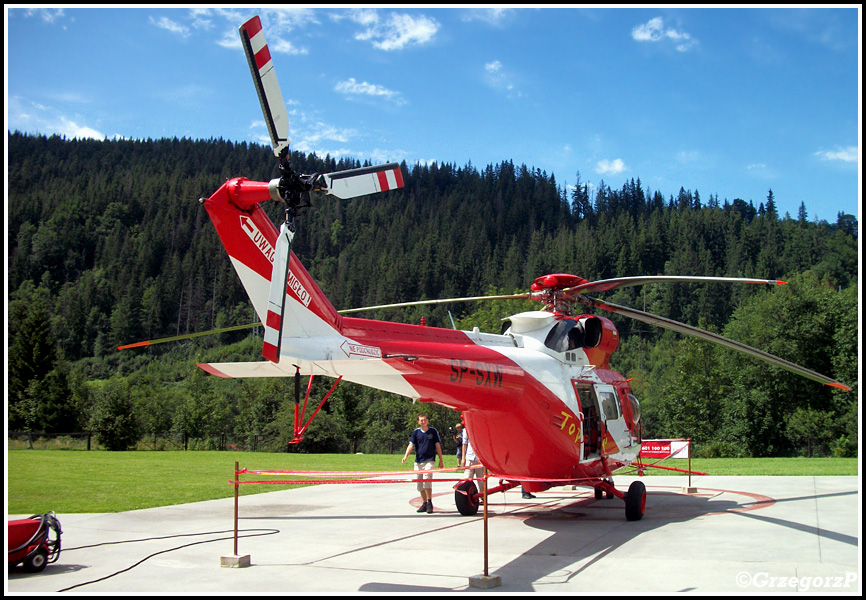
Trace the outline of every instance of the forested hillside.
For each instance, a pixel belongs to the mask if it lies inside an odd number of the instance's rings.
[[[278,175],[270,148],[216,140],[74,141],[9,134],[8,232],[9,428],[51,432],[95,429],[107,445],[125,446],[139,440],[156,448],[171,435],[201,448],[265,438],[276,448],[284,448],[291,422],[288,381],[215,381],[193,366],[199,360],[259,359],[260,342],[242,333],[119,353],[118,344],[256,321],[254,314],[200,202],[231,176],[266,181]],[[675,193],[645,189],[637,179],[618,189],[580,185],[568,193],[550,175],[506,160],[494,166],[403,165],[405,189],[355,200],[313,197],[313,207],[302,214],[294,249],[338,309],[410,300],[526,290],[535,277],[554,272],[574,273],[591,280],[626,275],[655,274],[738,276],[787,279],[791,284],[771,291],[749,286],[686,284],[624,288],[605,298],[717,331],[856,386],[857,382],[857,220],[841,213],[835,223],[809,221],[806,203],[796,216],[778,214],[772,191],[757,203],[681,189]],[[711,453],[759,455],[813,453],[851,454],[857,447],[856,391],[843,394],[695,342],[614,318],[624,338],[614,366],[627,375],[643,399],[645,436],[692,436]],[[403,445],[417,409],[408,401],[351,385],[341,385],[301,446],[308,451],[388,451]],[[444,306],[378,314],[383,318],[450,326],[449,309],[461,328],[495,330],[514,305]],[[362,165],[294,153],[291,161],[298,172],[328,172]],[[431,420],[442,430],[458,417],[442,409]]]

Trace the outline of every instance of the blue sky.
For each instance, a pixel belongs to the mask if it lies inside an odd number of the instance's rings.
[[[380,8],[184,9],[165,8],[7,9],[7,130],[86,137],[230,139],[269,143],[236,28],[253,15],[260,14],[290,116],[292,149],[373,161],[444,162],[481,167],[509,160],[554,174],[559,185],[573,185],[579,170],[582,182],[619,188],[632,178],[668,197],[683,188],[730,201],[738,197],[758,205],[772,188],[780,214],[795,217],[803,201],[810,219],[834,221],[839,210],[860,217],[860,73],[859,8],[808,9],[566,8]]]

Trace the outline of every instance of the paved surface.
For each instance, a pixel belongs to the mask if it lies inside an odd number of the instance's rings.
[[[697,494],[682,494],[686,477],[644,477],[648,492],[646,514],[640,522],[626,522],[622,500],[595,500],[590,489],[555,488],[524,501],[518,490],[490,497],[488,573],[501,579],[501,586],[485,591],[469,586],[470,578],[484,574],[483,518],[459,516],[448,483],[434,483],[434,514],[416,514],[419,503],[412,484],[323,485],[240,497],[239,554],[251,556],[251,567],[221,568],[221,557],[232,555],[233,499],[229,499],[112,514],[60,514],[63,548],[60,559],[37,575],[9,569],[5,592],[143,593],[174,594],[288,593],[296,594],[478,591],[482,592],[603,593],[607,594],[689,592],[718,594],[788,593],[800,591],[860,594],[860,494],[858,477],[692,477]],[[619,477],[616,485],[624,490],[633,478]]]

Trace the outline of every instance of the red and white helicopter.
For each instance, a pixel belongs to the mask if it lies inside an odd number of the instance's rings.
[[[241,25],[239,29],[282,176],[267,183],[231,178],[203,203],[264,328],[263,361],[199,364],[207,373],[228,378],[324,376],[352,382],[460,411],[472,436],[472,444],[482,464],[502,480],[488,494],[521,485],[531,493],[565,484],[595,487],[595,495],[623,498],[627,520],[641,519],[647,498],[644,484],[637,480],[624,493],[615,487],[611,473],[637,460],[641,445],[640,406],[626,378],[608,367],[619,340],[617,329],[608,318],[579,312],[581,306],[600,309],[723,345],[827,385],[850,389],[840,382],[738,342],[669,319],[592,298],[584,294],[655,282],[726,282],[777,285],[782,281],[739,278],[654,276],[627,277],[591,282],[575,275],[553,274],[537,278],[527,294],[447,299],[337,311],[291,250],[297,212],[309,204],[312,190],[347,198],[403,187],[400,165],[392,164],[321,175],[297,175],[288,164],[289,120],[258,16]],[[545,308],[513,315],[502,335],[355,318],[344,314],[363,310],[420,304],[515,298],[539,300]],[[472,481],[465,481],[454,492],[460,513],[476,514],[480,495]],[[259,204],[271,200],[285,205],[286,218],[278,231]],[[295,442],[306,427],[298,423],[296,398]]]

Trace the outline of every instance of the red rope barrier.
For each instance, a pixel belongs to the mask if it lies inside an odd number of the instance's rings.
[[[416,483],[418,479],[380,480],[367,480],[345,479],[343,480],[282,480],[264,481],[258,480],[252,481],[229,481],[229,485],[240,484],[258,484],[297,485],[320,484],[366,484],[389,483]],[[482,481],[483,479],[425,479],[424,482],[460,482],[469,480],[474,481]]]
[[[329,484],[390,483],[416,483],[424,475],[438,473],[450,473],[465,470],[461,467],[451,468],[434,469],[423,471],[376,471],[372,472],[352,471],[292,471],[239,469],[235,474],[236,478],[243,474],[268,475],[288,475],[306,477],[316,477],[320,479],[301,480],[275,480],[229,481],[229,485],[254,484],[294,485]],[[563,485],[580,485],[582,481],[591,482],[595,480],[588,478],[572,479],[556,479],[532,477],[516,477],[504,475],[490,474],[490,478],[508,481],[528,481],[557,482]],[[424,478],[424,481],[441,482],[483,481],[484,478],[453,478],[430,479]],[[405,476],[405,479],[368,479],[372,477],[385,477],[387,476]],[[321,479],[324,477],[340,477],[345,479]],[[346,479],[350,477],[362,477],[365,479]]]
[[[371,472],[361,471],[293,471],[267,470],[249,470],[245,468],[240,470],[238,474],[281,475],[315,476],[322,477],[344,477],[359,476],[366,477],[402,475],[413,475],[433,473],[447,473],[459,471],[464,471],[463,467],[451,468],[433,469],[422,471],[375,471]]]

